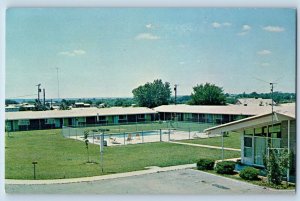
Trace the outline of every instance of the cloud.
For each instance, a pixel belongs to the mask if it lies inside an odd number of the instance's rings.
[[[156,40],[160,39],[160,37],[152,34],[150,33],[140,33],[142,34],[138,34],[135,38],[135,39],[140,40]]]
[[[237,33],[237,35],[242,36],[248,34],[249,32],[252,28],[250,25],[243,25],[242,28],[241,32]]]
[[[270,50],[260,50],[262,51],[258,51],[257,54],[262,55],[268,55],[272,53]]]
[[[247,25],[243,25],[242,30],[244,31],[248,31],[252,29],[251,26]]]
[[[185,63],[186,62],[183,61],[179,62],[180,65],[184,65]]]
[[[215,22],[211,23],[212,28],[213,27],[216,28],[228,27],[232,25],[232,24],[228,22],[220,23],[218,22]]]
[[[221,24],[217,22],[213,22],[211,25],[215,28],[220,28],[222,25]]]
[[[86,54],[86,51],[85,51],[81,49],[74,49],[76,50],[66,51],[59,52],[60,55],[69,56],[78,56]]]
[[[266,26],[262,28],[264,30],[270,32],[282,32],[286,30],[282,27],[276,26]]]
[[[145,25],[147,29],[153,29],[154,27],[154,25],[152,24],[148,24],[146,25]]]

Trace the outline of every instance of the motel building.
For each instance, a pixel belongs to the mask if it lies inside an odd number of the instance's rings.
[[[271,110],[271,106],[261,106],[257,105],[253,106],[235,105],[222,105],[218,106],[202,105],[190,105],[180,104],[178,105],[164,105],[154,108],[155,111],[158,112],[158,119],[163,121],[167,121],[171,120],[176,121],[182,121],[203,123],[216,124],[222,124],[242,119],[253,116],[258,115]]]
[[[111,108],[74,108],[70,110],[59,110],[37,111],[8,112],[7,111],[5,115],[6,125],[6,131],[20,131],[33,130],[48,129],[61,128],[64,126],[83,126],[99,124],[100,125],[112,124],[145,122],[154,121],[156,112],[151,109],[144,107],[113,107]]]
[[[286,149],[293,157],[288,180],[295,180],[296,156],[296,128],[295,107],[295,103],[290,105],[274,107],[274,112],[272,116],[272,111],[243,119],[232,122],[209,128],[204,130],[208,135],[213,134],[221,134],[228,132],[236,132],[241,134],[241,163],[247,165],[259,167],[264,167],[263,161],[267,154],[269,148],[280,150]]]

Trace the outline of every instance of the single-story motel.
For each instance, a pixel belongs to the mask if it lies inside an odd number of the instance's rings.
[[[167,105],[164,105],[151,109],[144,107],[127,107],[97,108],[76,108],[69,110],[32,111],[12,112],[6,112],[6,131],[16,131],[61,128],[64,126],[85,126],[89,125],[102,124],[138,123],[156,121],[166,121],[170,120],[175,121],[182,121],[204,123],[211,123],[219,125],[202,131],[211,134],[220,134],[233,131],[241,133],[241,162],[244,164],[264,167],[263,160],[270,145],[273,148],[285,148],[294,154],[295,159],[296,149],[296,125],[295,104],[286,104],[273,107],[273,115],[271,106],[250,106],[238,105],[216,106]],[[291,170],[291,175],[295,175],[295,160],[294,161]]]
[[[60,110],[32,111],[6,112],[5,116],[6,122],[6,131],[16,131],[33,130],[46,129],[61,128],[64,126],[83,126],[99,124],[99,125],[112,124],[135,123],[148,122],[161,120],[162,121],[167,121],[171,120],[176,121],[180,121],[217,124],[222,124],[253,116],[266,112],[271,109],[271,107],[265,106],[241,106],[237,105],[223,106],[201,106],[179,105],[164,105],[151,109],[144,107],[122,107],[100,108],[74,108],[70,110]]]

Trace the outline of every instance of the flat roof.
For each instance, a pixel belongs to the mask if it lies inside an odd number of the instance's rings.
[[[97,114],[100,116],[126,115],[143,114],[153,114],[157,113],[153,110],[145,107],[112,107],[110,108],[74,108],[70,110],[59,110],[37,111],[23,111],[11,113],[12,112],[6,112],[5,115],[5,119],[8,120],[33,119],[58,118],[82,117],[97,116]]]
[[[190,105],[181,104],[177,105],[164,105],[154,108],[155,111],[160,112],[182,113],[186,113],[205,114],[218,114],[239,115],[251,115],[251,116],[260,114],[270,112],[272,111],[271,106],[252,106],[232,105],[222,105],[218,106],[204,105]]]

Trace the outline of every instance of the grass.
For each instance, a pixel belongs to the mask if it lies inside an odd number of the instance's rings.
[[[181,140],[181,142],[189,143],[193,144],[197,144],[208,145],[217,146],[221,147],[222,145],[222,137],[212,137],[210,138],[203,138],[187,140]],[[224,147],[231,148],[241,149],[241,141],[240,139],[241,137],[239,133],[230,133],[228,137],[224,137]]]
[[[269,184],[266,180],[266,178],[262,178],[261,176],[258,180],[246,180],[241,178],[238,173],[232,174],[234,175],[224,174],[219,174],[217,173],[213,170],[200,170],[198,171],[202,171],[217,175],[224,177],[225,177],[241,181],[250,183],[255,185],[262,186],[270,188],[285,190],[295,190],[295,184],[289,183],[288,187],[284,182],[280,185]]]
[[[32,162],[37,160],[36,171],[37,179],[48,179],[71,178],[92,176],[104,174],[109,174],[139,170],[141,170],[148,166],[158,166],[162,167],[176,165],[194,163],[200,158],[206,157],[217,160],[221,158],[221,150],[212,149],[182,145],[161,142],[122,146],[108,147],[104,147],[104,173],[100,172],[100,161],[99,146],[92,144],[89,145],[90,160],[97,163],[87,163],[87,154],[84,142],[62,137],[60,128],[55,130],[32,131],[14,132],[10,132],[10,137],[6,136],[5,159],[5,170],[7,179],[33,179],[33,167]],[[225,158],[235,158],[240,156],[239,152],[231,151],[225,151]]]

